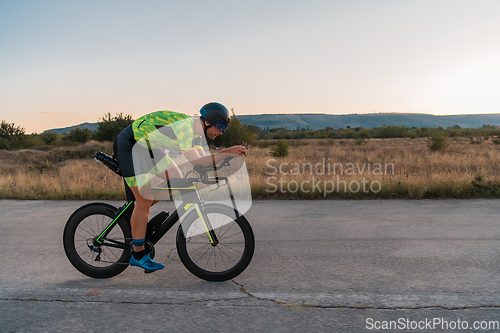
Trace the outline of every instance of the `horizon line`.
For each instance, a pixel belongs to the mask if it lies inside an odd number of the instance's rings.
[[[390,114],[415,115],[425,115],[439,117],[464,116],[469,116],[492,115],[500,115],[500,113],[491,113],[469,114],[459,114],[441,115],[437,115],[426,113],[401,112],[400,112],[375,112],[371,113],[358,113],[340,114],[318,113],[273,113],[251,114],[240,114],[236,115],[236,119],[239,116],[255,116],[278,115],[322,115],[335,116],[358,115],[367,115]],[[68,126],[48,129],[44,130],[40,133],[47,131],[64,129],[72,127],[79,126],[85,124],[97,124],[97,122],[89,122],[87,121],[82,123]],[[31,134],[36,133],[35,131]]]
[[[392,111],[390,112],[381,112],[359,113],[350,113],[338,114],[313,112],[307,113],[271,113],[249,114],[236,114],[236,117],[241,116],[248,116],[271,115],[330,115],[334,116],[353,115],[361,115],[382,114],[406,114],[419,115],[442,116],[467,116],[490,115],[500,115],[500,112],[490,113],[470,113],[464,114],[466,113],[460,114],[433,114],[429,113],[407,112],[402,112]]]

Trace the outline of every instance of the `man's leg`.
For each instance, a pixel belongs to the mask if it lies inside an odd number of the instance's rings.
[[[169,163],[167,167],[161,172],[157,175],[159,177],[167,181],[172,178],[183,178],[182,172],[181,171],[175,162],[173,162],[168,156],[165,158],[169,159]],[[166,196],[164,200],[168,200],[171,199],[171,192],[169,189],[168,193],[168,197]],[[158,198],[154,198],[156,199],[151,204],[155,204],[160,201]]]
[[[140,240],[145,238],[147,227],[147,223],[149,218],[149,214],[150,208],[152,204],[152,197],[149,195],[151,191],[145,188],[145,185],[139,192],[139,187],[130,187],[136,199],[133,211],[130,220],[133,240]],[[144,245],[140,246],[134,246],[134,251],[137,252],[144,250]]]
[[[131,225],[134,249],[129,263],[133,266],[138,266],[143,268],[147,271],[155,271],[164,268],[164,264],[159,264],[153,261],[147,254],[145,248],[145,237],[147,228],[147,224],[149,216],[149,211],[152,204],[152,198],[150,184],[140,187],[136,186],[130,187],[136,199],[134,209],[131,216]]]
[[[181,171],[177,165],[176,163],[172,163],[166,168],[165,173],[167,181],[168,180],[172,178],[183,178],[182,172]]]

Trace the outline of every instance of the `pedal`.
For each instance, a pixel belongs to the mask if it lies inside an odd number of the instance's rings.
[[[147,270],[145,268],[144,272],[145,274],[149,274],[155,271]]]

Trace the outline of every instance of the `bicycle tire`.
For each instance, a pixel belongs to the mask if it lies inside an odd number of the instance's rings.
[[[116,208],[111,205],[103,203],[91,203],[81,207],[74,212],[68,220],[65,226],[63,234],[63,243],[66,255],[73,266],[84,275],[95,278],[109,278],[118,275],[128,267],[131,254],[129,249],[112,248],[107,246],[93,247],[94,251],[89,245],[93,238],[97,237],[116,216]],[[131,242],[132,240],[130,225],[126,220],[120,217],[117,224],[113,228],[107,237],[121,242]],[[96,259],[99,253],[99,260]],[[102,252],[95,252],[98,250]]]
[[[212,246],[206,233],[201,233],[195,236],[189,236],[190,230],[197,227],[200,224],[195,222],[200,220],[195,210],[191,211],[183,220],[178,229],[176,241],[178,254],[183,264],[191,273],[200,278],[209,281],[224,281],[232,279],[242,273],[247,267],[252,259],[255,247],[255,241],[252,229],[246,218],[238,213],[238,218],[234,219],[235,213],[234,209],[225,205],[215,204],[208,204],[204,207],[204,211],[211,223],[217,222],[217,214],[230,222],[215,229],[216,234],[219,242],[216,246]],[[217,258],[219,258],[219,269],[217,266]]]

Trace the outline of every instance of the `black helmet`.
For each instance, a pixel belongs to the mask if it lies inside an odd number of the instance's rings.
[[[216,120],[218,119],[224,123],[228,127],[230,120],[230,116],[229,112],[225,106],[219,103],[215,102],[211,102],[203,106],[200,111],[201,116],[213,126],[216,124]]]

